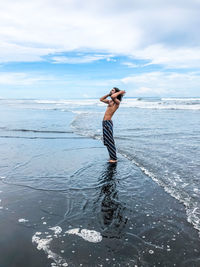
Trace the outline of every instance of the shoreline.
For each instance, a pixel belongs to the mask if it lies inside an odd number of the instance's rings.
[[[53,142],[57,143],[53,158],[58,158],[59,168],[69,166],[63,173],[55,172],[55,176],[39,183],[43,186],[43,190],[24,187],[23,180],[21,186],[1,184],[1,196],[3,209],[0,210],[1,247],[2,255],[0,263],[4,267],[31,266],[45,267],[50,266],[75,266],[101,266],[128,266],[134,264],[141,266],[151,266],[158,264],[169,266],[174,264],[184,266],[191,264],[198,267],[199,247],[199,237],[197,231],[187,221],[184,206],[172,197],[142,172],[139,168],[119,154],[119,160],[117,164],[110,164],[106,162],[108,157],[107,152],[101,141],[89,138],[85,139],[76,139],[69,140],[49,140],[48,149],[54,146]],[[65,234],[68,231],[76,228],[89,230],[98,232],[102,237],[102,241],[97,243],[90,242],[76,235]],[[53,234],[50,228],[57,226],[61,228],[60,234]],[[39,231],[40,243],[32,242],[33,237]],[[48,164],[48,157],[43,159],[43,163]],[[61,155],[58,150],[66,146]],[[47,184],[54,178],[53,184]],[[10,255],[14,255],[12,261]],[[9,245],[12,239],[12,246]]]

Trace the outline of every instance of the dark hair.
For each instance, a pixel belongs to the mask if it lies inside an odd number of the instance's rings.
[[[122,94],[121,94],[117,96],[117,98],[120,102],[122,100],[123,96]],[[121,90],[119,88],[115,87],[112,88],[115,89],[116,92],[119,92]]]

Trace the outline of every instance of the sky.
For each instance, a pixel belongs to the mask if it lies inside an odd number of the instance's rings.
[[[200,97],[200,36],[199,32],[200,18],[200,0],[83,0],[29,0],[7,0],[0,3],[0,98],[66,99],[70,98],[99,98],[108,93],[114,86],[126,91],[126,97],[156,96],[161,97]]]

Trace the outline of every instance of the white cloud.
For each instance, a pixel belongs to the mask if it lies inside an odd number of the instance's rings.
[[[111,55],[95,55],[96,54],[92,55],[82,56],[77,57],[73,57],[59,56],[55,56],[50,59],[53,60],[53,63],[68,63],[72,64],[83,63],[88,63],[100,60],[105,59],[108,61],[110,61],[113,59],[109,58],[113,56]]]
[[[45,76],[33,74],[31,74],[20,72],[5,72],[0,73],[0,85],[21,85],[19,86],[27,85],[31,85],[35,84],[39,82],[45,81],[50,81],[54,80],[54,78],[50,76]]]
[[[100,1],[60,0],[56,1],[48,0],[37,0],[33,1],[17,0],[8,0],[1,3],[0,16],[0,62],[21,61],[35,61],[44,60],[43,56],[58,53],[70,51],[77,51],[113,53],[120,55],[131,55],[135,58],[147,59],[151,60],[153,64],[163,64],[169,67],[198,67],[199,63],[200,47],[194,46],[199,44],[200,38],[198,27],[200,23],[199,8],[200,10],[200,2],[195,0],[187,1],[142,0],[138,1],[126,0],[122,2],[118,0],[108,1],[104,0]],[[54,59],[58,62],[62,62],[69,59],[65,58],[61,58],[55,55]],[[197,57],[195,60],[195,53]]]
[[[113,61],[111,62],[116,62],[117,60],[111,57],[107,57],[106,60],[109,62]]]
[[[27,44],[18,44],[12,43],[8,41],[1,41],[1,38],[0,40],[0,61],[1,63],[8,62],[28,62],[43,61],[42,56],[47,55],[50,53],[55,53],[57,49],[49,48],[37,47],[31,46]]]
[[[197,95],[198,90],[200,96],[200,72],[178,73],[165,73],[158,71],[156,72],[144,73],[131,76],[121,79],[122,86],[127,90],[127,96],[142,95],[149,96],[158,95],[162,96],[166,95],[171,96],[173,95],[192,96],[192,94]]]
[[[132,63],[133,62],[122,62],[121,64],[126,66],[130,68],[136,68],[140,67],[140,65]]]
[[[35,85],[45,85],[45,87],[49,88],[51,87],[59,89],[66,89],[72,90],[72,88],[86,88],[86,96],[89,91],[90,91],[90,95],[91,93],[90,89],[88,92],[88,88],[92,88],[92,89],[96,88],[101,88],[110,87],[120,81],[116,80],[110,79],[92,79],[89,77],[82,79],[79,74],[55,76],[50,74],[44,73],[43,74],[35,72],[1,72],[0,75],[0,89],[5,87],[3,86],[26,86],[27,90],[29,88],[34,88]]]
[[[32,89],[39,88],[41,95],[43,86],[48,90],[43,92],[43,96],[48,91],[56,92],[54,96],[64,95],[72,97],[81,97],[85,98],[90,97],[96,97],[106,94],[105,90],[109,91],[114,86],[118,87],[121,89],[126,90],[126,96],[179,96],[200,96],[200,72],[178,73],[169,72],[168,74],[160,71],[138,74],[137,74],[119,79],[90,79],[90,76],[86,79],[78,79],[76,75],[61,75],[60,77],[46,74],[42,74],[30,72],[31,73],[15,72],[8,72],[0,73],[0,87],[2,94],[7,94],[9,97],[9,90],[5,93],[5,88],[14,88],[17,86],[22,89],[25,88],[24,94],[29,97],[31,96],[38,97],[38,91],[28,89]],[[50,92],[49,94],[54,94]]]
[[[0,57],[2,61],[11,61],[9,56],[10,48],[7,49],[7,45],[12,45],[12,61],[18,60],[19,57],[27,61],[33,58],[37,59],[42,56],[48,55],[51,51],[56,52],[80,50],[86,50],[112,51],[116,53],[121,52],[126,53],[133,45],[133,43],[137,44],[139,39],[139,31],[127,23],[125,14],[119,17],[112,14],[104,17],[102,9],[102,14],[97,14],[90,5],[88,1],[84,2],[74,1],[60,1],[56,2],[50,1],[37,1],[32,2],[22,1],[10,1],[4,2],[0,11],[0,28],[1,42],[7,44],[2,47]]]
[[[137,95],[162,95],[167,92],[165,89],[161,88],[153,88],[145,87],[141,87],[139,88],[133,92]]]
[[[153,45],[148,47],[141,50],[136,50],[134,53],[134,57],[150,60],[150,63],[149,63],[145,65],[155,64],[159,64],[164,65],[168,68],[190,68],[194,67],[199,68],[200,64],[200,46],[198,47],[186,48],[176,48],[176,49],[168,47],[161,45]]]

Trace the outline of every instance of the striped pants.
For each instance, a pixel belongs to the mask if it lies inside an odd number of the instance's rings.
[[[110,158],[110,159],[117,160],[116,152],[115,141],[114,143],[113,132],[113,124],[112,120],[104,120],[102,121],[103,133],[103,142],[105,146],[107,146],[108,151]]]

